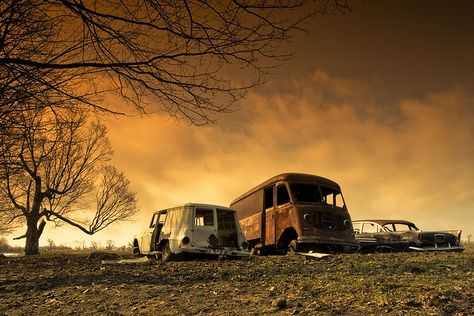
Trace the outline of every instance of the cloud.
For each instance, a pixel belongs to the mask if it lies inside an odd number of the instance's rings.
[[[304,172],[328,177],[341,184],[352,218],[396,218],[414,220],[420,227],[436,229],[461,228],[466,232],[474,232],[474,223],[471,212],[474,207],[473,179],[474,139],[474,95],[461,87],[445,91],[438,91],[417,100],[405,100],[389,105],[379,105],[372,96],[375,92],[365,83],[334,77],[322,71],[316,71],[309,77],[289,80],[284,87],[254,91],[243,101],[238,112],[223,116],[217,125],[198,127],[176,124],[165,114],[154,114],[147,118],[111,118],[107,123],[115,152],[114,164],[126,173],[139,197],[142,212],[135,222],[111,228],[107,233],[122,244],[147,225],[152,211],[187,202],[202,202],[229,205],[232,200],[252,187],[276,174],[286,172]]]

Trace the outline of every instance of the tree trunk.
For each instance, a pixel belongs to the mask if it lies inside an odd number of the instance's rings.
[[[25,255],[29,256],[30,255],[39,255],[39,240],[42,233],[44,227],[46,223],[43,220],[38,227],[38,223],[39,219],[37,218],[28,218],[27,221],[26,243],[25,246]]]

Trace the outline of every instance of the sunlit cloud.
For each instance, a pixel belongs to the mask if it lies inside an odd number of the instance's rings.
[[[311,76],[291,80],[281,89],[258,90],[253,92],[241,103],[239,111],[222,117],[218,124],[201,127],[193,127],[171,121],[166,114],[154,114],[145,118],[110,118],[107,123],[114,151],[114,164],[126,174],[138,196],[142,210],[133,223],[126,223],[104,232],[103,239],[113,238],[123,245],[148,224],[152,211],[187,202],[201,202],[228,205],[237,196],[275,174],[286,172],[304,172],[331,178],[341,185],[353,219],[372,218],[395,218],[413,220],[423,228],[439,229],[462,228],[466,233],[474,231],[474,221],[471,215],[474,204],[473,178],[474,134],[474,96],[461,87],[447,91],[437,91],[418,100],[404,100],[395,104],[377,104],[372,88],[365,83],[334,77],[322,71],[315,71]],[[60,232],[47,231],[44,240],[50,235]]]

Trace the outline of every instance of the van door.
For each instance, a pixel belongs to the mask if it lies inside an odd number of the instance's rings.
[[[215,219],[215,210],[211,208],[196,208],[195,211],[194,221],[193,236],[193,245],[199,247],[208,247],[209,245],[213,247],[218,247],[217,231],[217,227]]]
[[[274,197],[275,193],[274,192],[274,186],[265,188],[264,193],[264,208],[262,216],[262,219],[264,222],[262,226],[262,239],[263,237],[262,245],[275,245],[275,218]]]
[[[142,253],[147,253],[153,250],[152,247],[153,232],[154,232],[158,221],[159,213],[154,213],[149,226],[146,230],[146,231],[142,236],[140,242],[139,248]]]

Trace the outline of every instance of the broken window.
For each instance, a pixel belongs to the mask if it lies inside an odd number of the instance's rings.
[[[196,209],[195,222],[195,226],[213,226],[214,224],[214,219],[213,210],[211,209]]]
[[[230,211],[218,209],[217,211],[217,215],[218,229],[221,230],[235,230],[236,228],[235,213],[232,211]]]
[[[264,209],[272,208],[273,206],[273,185],[272,187],[266,188],[264,191]]]
[[[158,223],[160,224],[164,224],[166,217],[166,211],[164,212],[159,214],[159,216]]]
[[[341,192],[338,191],[334,189],[325,187],[321,187],[321,191],[323,196],[323,199],[324,203],[336,206],[341,207],[341,208],[345,206],[342,196]]]
[[[290,202],[290,198],[286,187],[284,184],[282,184],[277,187],[277,205],[281,205],[286,204]]]
[[[158,219],[158,215],[160,214],[156,213],[155,214],[154,213],[150,224],[150,228],[154,228],[156,225]]]
[[[235,216],[235,212],[221,209],[217,209],[218,235],[217,233],[218,242],[218,246],[223,247],[236,247],[238,244],[237,229]]]
[[[361,229],[362,223],[353,223],[353,229],[355,234],[359,234],[361,233]]]
[[[376,233],[378,232],[378,228],[376,224],[372,223],[363,223],[362,229],[362,233]]]
[[[323,203],[321,192],[319,186],[311,184],[291,183],[290,188],[294,202],[298,202]]]
[[[408,231],[412,230],[410,226],[406,224],[395,223],[393,224],[395,231],[401,231],[399,232]]]

